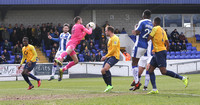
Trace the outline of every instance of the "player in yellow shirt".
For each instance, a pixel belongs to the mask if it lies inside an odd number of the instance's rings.
[[[179,79],[183,81],[186,88],[188,85],[188,78],[186,77],[181,76],[177,74],[172,71],[166,70],[166,60],[167,52],[169,49],[169,42],[166,33],[162,28],[160,25],[161,21],[162,20],[158,17],[157,16],[154,20],[154,26],[151,33],[150,34],[148,38],[149,41],[151,39],[153,43],[153,52],[155,53],[151,60],[150,65],[149,72],[151,83],[154,89],[147,94],[155,94],[159,93],[156,86],[155,77],[154,71],[156,67],[158,67],[163,75],[171,76],[171,77]]]
[[[104,61],[103,67],[101,71],[102,75],[104,80],[107,85],[107,87],[105,91],[103,92],[108,92],[112,90],[113,88],[111,81],[111,72],[108,70],[113,66],[119,61],[120,57],[120,44],[119,37],[114,34],[114,28],[112,26],[108,26],[107,28],[106,26],[105,32],[108,37],[110,37],[110,38],[107,45],[108,49],[108,53],[100,59],[102,60],[100,61]]]
[[[32,74],[30,73],[36,65],[37,54],[35,49],[34,46],[33,46],[29,44],[28,43],[28,38],[26,37],[24,37],[23,40],[24,47],[22,49],[23,57],[21,61],[20,66],[18,68],[19,70],[22,66],[22,65],[26,59],[26,65],[25,63],[24,69],[22,73],[22,75],[24,79],[29,85],[28,91],[29,89],[30,91],[33,87],[34,89],[34,87],[30,81],[28,77],[29,77],[37,81],[38,83],[38,88],[41,84],[41,80],[37,78]]]

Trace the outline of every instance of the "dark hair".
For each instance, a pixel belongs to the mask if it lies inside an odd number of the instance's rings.
[[[23,40],[28,41],[29,40],[28,37],[24,37]]]
[[[69,24],[68,23],[64,23],[63,26],[64,28],[65,26],[69,27]]]
[[[76,16],[74,19],[74,22],[77,23],[79,19],[80,21],[81,17],[80,16]]]
[[[114,33],[114,27],[110,26],[105,27],[107,28],[107,31],[112,31],[110,32]]]
[[[150,18],[151,16],[151,11],[147,9],[143,12],[145,14],[143,15],[147,18]]]
[[[156,24],[156,25],[160,25],[161,21],[162,20],[158,17],[156,17],[155,16],[154,21]]]

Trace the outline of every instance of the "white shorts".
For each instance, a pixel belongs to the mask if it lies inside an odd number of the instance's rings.
[[[148,57],[149,56],[142,56],[139,61],[138,64],[138,66],[146,68],[147,64],[149,64],[152,58],[152,56]]]
[[[134,45],[132,52],[132,57],[137,58],[142,58],[140,57],[144,56],[145,52],[146,54],[147,49],[135,46]]]
[[[64,52],[66,51],[57,51],[56,56],[55,54],[55,58],[57,58]]]

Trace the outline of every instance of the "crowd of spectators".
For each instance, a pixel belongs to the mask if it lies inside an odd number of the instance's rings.
[[[178,31],[176,30],[178,29],[174,29],[171,33],[172,34],[168,34],[167,29],[165,29],[166,32],[169,40],[170,42],[170,51],[175,51],[173,52],[180,51],[187,51],[187,47],[186,43],[188,43],[187,39],[183,33],[181,31],[180,35]]]
[[[24,37],[28,37],[29,39],[29,43],[33,45],[43,49],[44,53],[46,52],[44,51],[50,50],[49,61],[52,62],[58,49],[59,45],[60,44],[49,39],[48,40],[48,35],[53,36],[51,37],[58,38],[60,34],[61,32],[62,34],[62,26],[60,23],[57,25],[53,25],[53,23],[42,23],[44,24],[33,25],[29,25],[26,27],[22,24],[15,24],[13,27],[11,23],[7,26],[2,24],[0,28],[0,48],[1,46],[0,52],[1,56],[0,59],[0,63],[9,63],[6,61],[11,60],[11,56],[15,56],[12,60],[14,59],[14,63],[19,63],[22,55],[21,54],[21,50],[23,46],[22,43],[22,38]],[[105,33],[105,27],[110,25],[109,24],[107,20],[106,23],[101,27],[97,25],[96,26],[96,27],[91,35],[86,35],[84,39],[81,42],[79,46],[75,49],[78,55],[79,54],[83,54],[84,60],[89,62],[91,61],[95,62],[96,61],[100,61],[101,57],[105,55],[107,52],[107,39]],[[115,34],[126,33],[125,29],[123,27],[122,30],[115,29]],[[74,26],[71,23],[69,32],[71,33],[71,28]],[[71,60],[68,56],[66,61]]]

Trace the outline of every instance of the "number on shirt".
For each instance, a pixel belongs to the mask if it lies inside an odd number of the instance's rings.
[[[145,29],[145,33],[147,30],[147,33],[143,35],[144,36],[142,37],[147,39],[148,38],[147,35],[149,35],[151,31],[149,30],[151,29]]]

